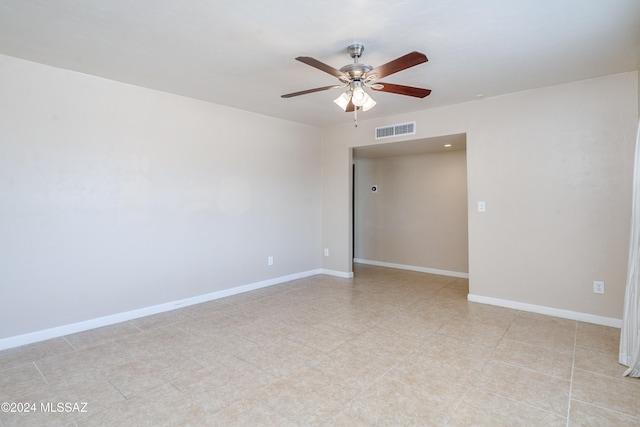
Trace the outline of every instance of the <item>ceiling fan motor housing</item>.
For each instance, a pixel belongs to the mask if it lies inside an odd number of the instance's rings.
[[[355,80],[361,80],[367,72],[372,71],[373,67],[363,64],[359,64],[350,64],[340,68],[341,72],[348,76],[350,81]]]
[[[358,61],[364,51],[364,45],[360,44],[353,44],[347,47],[347,51],[354,60],[354,63],[345,66],[339,69],[341,72],[348,76],[349,81],[355,81],[362,80],[367,72],[371,71],[374,68],[365,64],[359,64]]]

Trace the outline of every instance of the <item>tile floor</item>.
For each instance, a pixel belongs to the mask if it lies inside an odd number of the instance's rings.
[[[640,426],[640,380],[621,377],[624,368],[617,363],[619,330],[579,322],[467,302],[467,280],[361,265],[357,265],[354,280],[316,276],[190,307],[0,352],[0,402],[36,404],[34,413],[0,413],[0,426],[307,426],[516,426]],[[57,402],[87,404],[57,412]]]

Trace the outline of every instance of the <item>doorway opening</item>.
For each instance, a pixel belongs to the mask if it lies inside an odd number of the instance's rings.
[[[468,278],[468,204],[466,148],[466,133],[353,148],[352,155],[351,246],[353,262]]]

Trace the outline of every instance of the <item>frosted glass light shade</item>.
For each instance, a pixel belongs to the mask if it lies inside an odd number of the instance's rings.
[[[362,88],[358,86],[353,90],[352,101],[354,105],[359,106],[363,106],[366,101],[367,95]]]
[[[332,102],[336,103],[340,108],[342,108],[345,112],[351,98],[350,93],[347,91],[342,94]]]
[[[376,105],[376,103],[369,95],[365,93],[366,97],[365,101],[362,106],[363,110],[363,111],[367,111],[372,108]]]

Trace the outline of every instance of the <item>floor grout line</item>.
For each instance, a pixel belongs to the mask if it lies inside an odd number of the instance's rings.
[[[576,355],[577,340],[578,328],[578,324],[577,321],[575,325],[574,340],[574,345],[572,359],[572,366],[570,380],[569,392],[567,410],[567,422],[566,426],[568,427],[570,426],[571,418],[570,413],[571,415],[571,405],[573,388],[575,367]]]
[[[32,362],[35,367],[40,374],[41,376],[44,380],[48,387],[50,384],[40,369],[35,361],[33,362]]]

